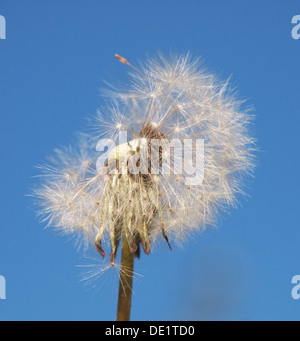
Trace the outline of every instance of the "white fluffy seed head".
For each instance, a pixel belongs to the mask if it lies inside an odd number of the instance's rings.
[[[132,73],[130,85],[121,90],[108,92],[109,105],[97,113],[95,124],[98,138],[108,138],[113,140],[117,146],[107,159],[117,161],[116,175],[97,173],[95,145],[86,141],[96,141],[94,135],[90,138],[79,141],[79,153],[70,148],[57,153],[58,157],[51,166],[45,166],[46,181],[35,193],[40,200],[41,210],[49,224],[66,232],[80,232],[88,239],[96,239],[96,245],[100,253],[104,254],[100,240],[108,236],[112,246],[112,255],[115,253],[122,235],[126,237],[133,252],[137,252],[141,243],[146,253],[150,252],[150,245],[160,236],[173,239],[183,240],[188,233],[214,224],[217,213],[237,203],[237,195],[241,193],[244,176],[252,173],[254,141],[248,132],[252,117],[230,90],[227,82],[219,82],[214,76],[199,68],[199,60],[193,60],[188,56],[178,56],[169,60],[162,57],[151,59],[139,70]],[[174,172],[143,175],[120,174],[121,157],[132,156],[138,152],[136,146],[143,146],[142,139],[148,147],[150,139],[171,141],[177,139],[204,140],[204,177],[202,183],[196,186],[187,185],[185,171],[178,175]],[[131,147],[127,150],[125,144],[118,146],[118,134],[120,130],[127,132]],[[169,165],[170,170],[180,168],[180,162],[175,157]],[[171,156],[163,152],[157,158],[158,164]]]

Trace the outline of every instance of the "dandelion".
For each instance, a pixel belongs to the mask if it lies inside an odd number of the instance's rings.
[[[56,152],[57,156],[44,168],[45,182],[35,193],[42,207],[40,211],[48,225],[67,233],[81,234],[85,245],[94,244],[101,255],[105,256],[105,244],[110,243],[110,263],[114,267],[118,248],[121,243],[121,258],[120,283],[117,320],[128,320],[130,316],[132,283],[134,258],[139,258],[142,249],[148,255],[157,239],[163,238],[171,250],[171,241],[181,242],[193,231],[202,229],[215,223],[217,213],[229,207],[236,206],[238,194],[243,194],[243,178],[252,173],[254,140],[248,133],[251,117],[247,110],[242,110],[242,102],[236,99],[227,82],[219,82],[215,77],[199,67],[199,61],[187,55],[166,59],[162,57],[151,59],[139,69],[133,66],[123,57],[116,55],[119,60],[131,68],[131,81],[128,87],[106,91],[107,105],[97,113],[94,123],[95,133],[82,137],[79,142],[79,151],[70,148]]]

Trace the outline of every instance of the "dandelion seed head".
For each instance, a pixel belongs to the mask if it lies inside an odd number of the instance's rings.
[[[107,105],[98,111],[94,124],[95,131],[88,138],[79,141],[77,151],[72,148],[58,151],[50,164],[44,167],[44,183],[35,193],[41,207],[40,211],[48,225],[67,233],[81,233],[84,239],[96,244],[97,249],[103,256],[105,252],[101,242],[109,242],[111,249],[111,264],[115,265],[115,256],[122,235],[127,239],[130,249],[138,256],[141,247],[147,255],[157,239],[163,237],[170,247],[170,240],[183,241],[191,232],[215,225],[217,214],[237,205],[239,195],[244,195],[243,182],[245,177],[253,173],[255,142],[249,133],[252,116],[230,89],[228,82],[219,82],[214,75],[199,67],[199,61],[186,54],[169,59],[162,57],[150,59],[139,69],[133,68],[130,85],[122,89],[110,92]],[[187,171],[177,174],[181,167],[180,155],[173,153],[163,150],[155,154],[152,141],[157,140],[161,145],[176,139],[204,140],[204,174],[202,183],[195,186],[186,183]],[[110,138],[115,144],[108,154],[106,168],[114,167],[114,172],[107,174],[96,169],[96,161],[95,144],[86,141],[96,141],[100,138]],[[156,162],[157,172],[143,173],[139,162],[145,154],[153,157],[145,170],[149,170]],[[118,137],[121,130],[127,132],[128,142],[119,144]],[[190,157],[189,166],[193,165],[195,159],[192,146],[184,150]],[[131,66],[125,58],[115,55],[121,62]],[[131,172],[131,168],[138,169],[137,173]]]

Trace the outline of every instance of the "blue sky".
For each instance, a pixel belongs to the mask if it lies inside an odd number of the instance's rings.
[[[37,172],[34,166],[41,163],[56,147],[68,144],[76,132],[87,128],[86,117],[92,116],[103,102],[98,90],[104,86],[103,80],[126,82],[126,68],[112,56],[117,52],[134,63],[144,58],[148,54],[191,51],[192,55],[201,57],[206,67],[223,79],[232,76],[232,84],[238,88],[240,96],[255,108],[256,119],[253,131],[259,142],[258,165],[254,178],[249,181],[248,200],[243,200],[240,208],[221,218],[218,223],[218,228],[193,237],[181,247],[175,247],[171,253],[164,244],[158,246],[150,256],[143,255],[136,266],[136,271],[143,276],[134,282],[132,320],[298,320],[300,316],[300,302],[291,298],[292,277],[300,273],[299,147],[300,101],[299,91],[300,63],[300,41],[292,38],[292,17],[300,13],[299,1],[222,1],[194,0],[114,1],[78,0],[68,1],[0,0],[0,15],[5,16],[7,25],[7,40],[0,40],[0,208],[1,216],[0,239],[0,275],[5,276],[7,284],[7,300],[0,300],[0,320],[114,320],[118,285],[117,277],[113,270],[107,272],[92,286],[86,286],[79,281],[83,270],[76,265],[96,262],[85,260],[76,250],[72,241],[49,230],[45,231],[35,216],[31,199],[26,196],[36,181],[32,178]],[[98,257],[92,250],[89,257]]]

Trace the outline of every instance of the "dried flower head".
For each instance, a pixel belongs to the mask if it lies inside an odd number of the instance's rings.
[[[49,165],[45,167],[46,181],[35,193],[40,200],[42,212],[49,224],[67,233],[80,232],[88,240],[93,240],[100,254],[104,256],[103,240],[110,240],[112,265],[121,237],[126,238],[131,252],[139,256],[141,246],[146,254],[150,254],[151,245],[161,235],[170,247],[170,239],[182,240],[190,231],[203,228],[214,223],[217,212],[235,204],[237,195],[242,192],[242,179],[253,170],[252,155],[254,141],[248,134],[248,128],[251,117],[241,109],[241,104],[230,90],[227,83],[218,82],[215,77],[199,67],[198,60],[193,60],[188,56],[181,56],[168,60],[161,57],[149,60],[141,69],[132,68],[130,85],[121,90],[107,91],[109,99],[107,106],[98,112],[95,122],[97,136],[85,137],[79,141],[79,152],[73,149],[58,151],[56,159]],[[120,61],[131,66],[125,58],[115,55]]]

